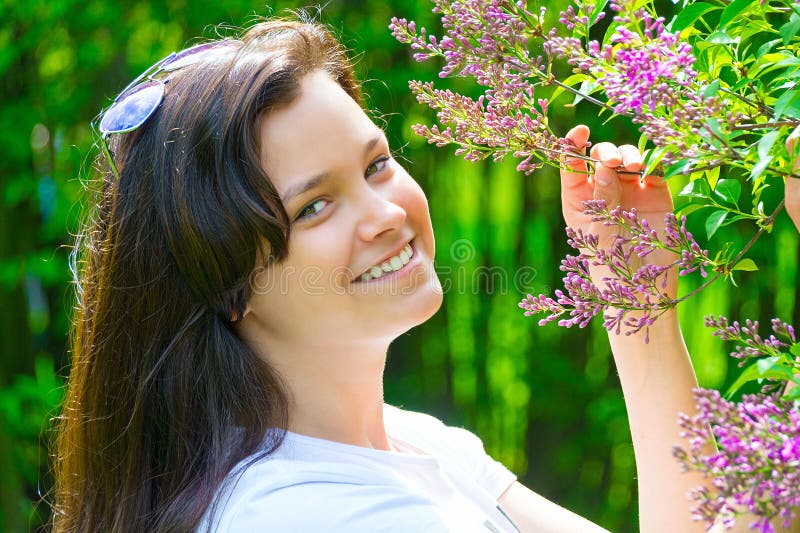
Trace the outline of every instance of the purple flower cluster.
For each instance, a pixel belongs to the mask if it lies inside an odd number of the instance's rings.
[[[657,146],[670,146],[672,153],[681,153],[682,157],[691,157],[709,146],[702,146],[701,134],[709,117],[726,115],[722,101],[715,97],[704,98],[693,66],[695,61],[690,44],[680,40],[680,33],[666,31],[663,17],[655,17],[645,8],[637,8],[634,0],[610,2],[610,8],[617,13],[613,20],[619,25],[607,44],[603,45],[597,41],[589,41],[585,48],[580,38],[558,36],[556,29],[551,29],[544,44],[545,50],[553,56],[566,58],[567,62],[585,72],[602,88],[615,112],[621,115],[628,115]],[[576,20],[586,20],[586,13],[575,14],[570,7],[561,12],[561,19],[568,22],[567,27],[574,26]],[[675,157],[669,152],[664,163],[672,163]],[[732,115],[726,119],[732,123],[737,118]]]
[[[578,6],[578,13],[572,5],[568,6],[565,11],[560,12],[559,23],[563,25],[569,30],[573,30],[577,27],[587,28],[592,23],[588,13],[595,12],[596,4],[592,3],[584,4],[579,0],[574,3]],[[605,17],[605,12],[599,12],[594,22],[597,22]]]
[[[671,107],[677,103],[676,90],[691,87],[697,76],[692,66],[695,61],[690,44],[680,40],[679,34],[666,31],[663,17],[655,17],[643,8],[634,8],[635,2],[611,2],[610,8],[617,13],[613,21],[620,24],[607,45],[601,48],[600,43],[593,41],[589,43],[588,52],[584,57],[585,67],[596,75],[610,100],[616,103],[617,113],[640,115],[645,109],[654,110],[660,106]],[[574,64],[580,62],[579,58],[571,56],[578,51],[572,50],[568,61]],[[545,43],[546,47],[553,48],[555,43]],[[632,31],[630,27],[636,27],[637,32]]]
[[[675,446],[673,453],[685,471],[702,472],[710,481],[710,485],[694,489],[689,496],[695,502],[692,511],[694,517],[711,525],[720,521],[728,528],[732,527],[739,515],[746,512],[757,518],[749,527],[767,533],[774,532],[774,524],[779,523],[787,529],[796,515],[795,509],[800,505],[800,405],[783,397],[762,394],[744,396],[739,403],[727,401],[716,390],[696,389],[694,393],[698,409],[694,416],[681,415],[679,423],[682,429],[681,436],[688,440],[688,447]]]
[[[457,107],[450,115],[453,121],[439,125],[439,134],[424,125],[415,130],[436,145],[456,144],[460,153],[472,161],[494,156],[497,161],[510,154],[521,159],[520,170],[529,173],[545,164],[557,166],[561,155],[570,148],[556,138],[547,124],[548,99],[533,96],[536,86],[554,86],[616,113],[630,116],[640,130],[660,149],[659,158],[664,165],[687,160],[699,168],[707,168],[710,162],[734,158],[729,145],[731,138],[751,129],[758,117],[743,115],[742,101],[749,111],[768,109],[737,93],[724,98],[718,82],[698,74],[691,45],[676,31],[667,31],[664,18],[655,15],[653,5],[632,0],[616,0],[607,4],[614,15],[613,32],[605,41],[589,40],[590,28],[606,15],[592,0],[574,0],[559,14],[558,25],[571,33],[566,36],[544,27],[545,7],[533,14],[524,0],[432,0],[433,12],[441,15],[443,34],[440,38],[404,18],[393,18],[389,27],[395,38],[411,47],[416,61],[439,58],[444,62],[438,76],[470,76],[486,88],[486,119],[505,123],[503,128],[482,129],[475,124],[483,118],[481,114],[463,115]],[[583,73],[568,83],[557,80],[551,71],[554,58],[564,58]],[[411,90],[437,111],[449,106],[449,100],[420,94],[425,84],[414,83]],[[603,91],[605,100],[592,95],[598,89]],[[545,56],[530,53],[542,47]],[[517,122],[516,132],[510,132],[512,120]]]
[[[456,155],[463,155],[467,160],[476,161],[492,156],[495,162],[502,160],[508,155],[521,159],[518,170],[529,174],[569,148],[550,130],[547,119],[548,100],[535,97],[534,86],[526,80],[530,75],[541,75],[542,57],[530,57],[528,50],[529,20],[541,27],[544,8],[538,16],[526,10],[524,2],[513,3],[506,0],[470,0],[450,2],[434,0],[434,12],[441,14],[445,35],[440,39],[405,19],[393,18],[389,28],[399,41],[410,45],[418,62],[440,56],[445,62],[439,77],[455,75],[474,77],[479,84],[486,87],[485,95],[476,101],[454,93],[435,89],[432,83],[410,82],[410,89],[420,102],[434,109],[442,126],[414,125],[414,131],[436,146],[457,145]]]
[[[507,0],[465,0],[459,1],[433,0],[433,12],[441,14],[445,35],[440,39],[427,33],[425,28],[417,30],[416,23],[393,17],[389,28],[397,41],[410,45],[415,52],[414,60],[423,61],[433,57],[442,57],[446,62],[440,73],[440,77],[446,77],[454,74],[463,76],[472,75],[484,86],[492,85],[493,76],[488,71],[495,65],[519,65],[526,72],[537,61],[531,61],[527,50],[528,40],[527,25],[523,17],[537,18],[527,10],[523,1],[514,3]],[[540,17],[545,15],[542,9]]]
[[[624,326],[626,336],[645,329],[645,340],[649,341],[649,328],[664,311],[675,306],[677,301],[664,292],[670,270],[677,266],[681,275],[713,265],[706,251],[701,249],[685,226],[685,217],[680,221],[671,213],[665,218],[665,230],[662,237],[645,219],[640,219],[634,209],[627,211],[620,208],[609,210],[604,201],[594,200],[584,202],[585,213],[595,222],[618,227],[620,231],[609,246],[603,247],[598,236],[567,227],[568,244],[580,252],[577,256],[568,255],[561,263],[561,270],[567,274],[563,279],[565,291],[556,290],[553,298],[543,295],[529,295],[519,303],[526,316],[543,313],[548,315],[539,321],[540,326],[559,318],[558,325],[566,327],[585,327],[593,317],[603,312],[605,329],[619,334]],[[675,254],[676,258],[672,264],[660,265],[646,263],[641,260],[657,250],[666,250]],[[596,269],[603,272],[601,288],[594,283],[591,271]]]
[[[659,237],[658,232],[650,226],[647,220],[639,218],[635,208],[625,212],[620,206],[608,211],[604,201],[591,200],[585,202],[586,214],[590,215],[592,222],[599,222],[607,226],[617,226],[630,235],[627,239],[617,235],[617,240],[624,244],[631,246],[631,251],[639,257],[645,257],[657,249],[668,249],[680,255],[676,263],[680,269],[678,274],[683,276],[699,269],[703,277],[707,276],[705,268],[713,264],[708,255],[708,250],[702,250],[686,226],[686,216],[682,216],[679,221],[674,213],[668,213],[665,217],[664,237]]]
[[[782,352],[781,348],[786,348],[797,342],[794,327],[774,317],[771,322],[773,334],[766,338],[762,337],[758,332],[759,325],[758,321],[746,320],[743,326],[736,321],[730,323],[726,317],[722,316],[717,317],[709,316],[705,318],[705,326],[715,328],[713,335],[725,340],[740,343],[730,355],[741,360],[739,366],[743,366],[750,358],[769,357],[777,356]],[[783,338],[786,342],[779,339],[776,335]]]
[[[427,139],[429,143],[439,146],[454,144],[458,146],[455,153],[470,161],[477,161],[492,156],[494,161],[499,161],[509,154],[522,159],[516,169],[529,174],[543,164],[540,152],[556,152],[563,149],[563,142],[549,130],[546,117],[546,101],[539,102],[542,112],[528,104],[534,97],[531,86],[512,95],[500,96],[497,91],[490,89],[476,101],[448,90],[437,90],[431,82],[423,83],[412,81],[410,86],[418,101],[436,110],[440,123],[453,125],[441,129],[436,125],[430,127],[420,124],[413,125],[415,133]]]

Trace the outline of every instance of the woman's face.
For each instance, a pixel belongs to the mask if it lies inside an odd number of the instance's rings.
[[[254,291],[245,317],[272,341],[288,346],[331,348],[336,344],[391,340],[430,317],[441,306],[442,290],[434,269],[434,240],[426,196],[412,177],[391,157],[385,135],[342,88],[327,74],[319,70],[302,79],[300,96],[288,106],[266,114],[261,125],[261,155],[264,168],[279,193],[292,222],[288,256],[283,262],[255,271],[252,281]],[[368,280],[364,272],[379,276]]]

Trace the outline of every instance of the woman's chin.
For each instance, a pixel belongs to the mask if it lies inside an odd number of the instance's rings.
[[[441,285],[435,274],[430,284],[425,290],[424,298],[420,298],[419,305],[414,307],[414,313],[409,313],[405,328],[397,334],[401,334],[411,329],[424,323],[436,314],[441,307],[443,302],[443,294]]]

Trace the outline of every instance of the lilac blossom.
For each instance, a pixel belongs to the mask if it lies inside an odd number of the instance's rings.
[[[558,159],[571,146],[552,132],[547,121],[548,99],[535,97],[534,85],[526,80],[533,72],[542,77],[542,57],[531,57],[528,52],[529,27],[525,20],[537,20],[540,28],[544,14],[544,7],[537,16],[526,10],[523,2],[514,3],[498,0],[470,0],[451,2],[435,0],[433,11],[441,14],[445,35],[440,39],[405,19],[393,18],[389,28],[399,41],[410,45],[418,62],[437,56],[446,60],[439,76],[472,76],[481,85],[487,87],[485,94],[476,101],[451,92],[435,89],[432,83],[410,82],[410,89],[420,102],[434,109],[442,126],[414,125],[414,131],[436,146],[457,145],[456,155],[461,155],[471,162],[491,157],[496,162],[510,155],[521,160],[517,168],[527,174]]]
[[[713,147],[702,138],[709,135],[708,117],[722,116],[726,125],[731,128],[743,116],[726,111],[725,104],[718,96],[706,97],[693,67],[695,60],[691,45],[681,40],[679,32],[666,31],[664,17],[655,17],[644,8],[636,8],[633,1],[610,2],[610,9],[617,13],[613,21],[620,24],[606,45],[593,40],[584,47],[580,38],[559,36],[555,28],[550,30],[544,46],[549,55],[566,59],[568,63],[587,73],[595,83],[602,88],[615,113],[632,116],[632,120],[658,147],[670,147],[663,160],[665,164],[673,163],[678,157],[685,158],[700,157]],[[560,13],[564,20],[577,17],[568,9]],[[638,32],[631,28],[641,28]]]
[[[535,97],[530,87],[510,97],[498,96],[494,90],[490,90],[476,100],[445,90],[434,89],[432,82],[424,83],[411,81],[410,87],[420,103],[424,103],[437,110],[437,116],[442,124],[454,124],[441,130],[437,125],[430,127],[420,124],[414,125],[414,131],[438,146],[457,144],[456,155],[463,155],[468,161],[477,161],[491,156],[494,161],[499,161],[509,154],[522,159],[517,168],[528,174],[542,165],[542,158],[537,153],[542,151],[553,152],[564,150],[565,143],[551,132],[543,112],[526,104]],[[546,112],[546,101],[540,104]]]
[[[714,265],[706,250],[701,249],[685,226],[685,216],[679,221],[671,212],[665,218],[666,229],[662,237],[646,220],[638,218],[635,208],[628,211],[618,208],[609,210],[601,199],[584,202],[584,212],[592,221],[619,228],[620,232],[614,236],[610,245],[602,247],[599,236],[567,227],[568,245],[580,252],[577,256],[568,255],[561,263],[561,270],[567,274],[563,279],[565,291],[557,290],[554,298],[543,295],[529,295],[519,303],[526,316],[545,313],[545,317],[539,321],[540,326],[558,319],[558,325],[566,327],[585,327],[594,316],[603,313],[605,329],[620,334],[624,327],[626,336],[645,329],[645,340],[649,342],[649,328],[664,311],[675,306],[678,302],[665,292],[670,271],[677,265],[680,275]],[[645,263],[641,260],[657,250],[666,250],[674,253],[676,258],[673,264],[659,265]],[[592,279],[591,268],[602,268],[609,274],[602,277],[599,287]]]
[[[398,41],[408,44],[416,51],[414,59],[420,62],[433,57],[442,57],[446,62],[439,75],[445,77],[455,74],[464,76],[473,74],[481,85],[490,85],[491,75],[487,75],[487,66],[507,64],[520,66],[526,73],[531,66],[540,62],[542,58],[531,58],[527,51],[529,33],[525,18],[541,20],[545,12],[543,7],[538,17],[525,9],[525,2],[520,1],[515,3],[505,0],[467,0],[459,1],[433,0],[433,12],[441,14],[445,34],[441,39],[429,34],[423,26],[417,31],[416,23],[400,18],[393,17],[389,28]]]
[[[459,153],[472,161],[489,157],[499,160],[510,154],[522,160],[519,170],[529,173],[546,164],[558,166],[560,157],[569,147],[559,143],[547,124],[548,99],[533,95],[535,87],[554,85],[622,115],[629,115],[642,132],[657,146],[663,148],[662,162],[669,165],[679,159],[699,160],[724,155],[724,147],[709,140],[722,131],[731,131],[746,118],[713,91],[709,91],[709,80],[699,79],[691,46],[680,38],[680,33],[667,31],[664,18],[653,15],[634,0],[622,0],[609,3],[617,27],[605,44],[588,38],[590,27],[606,15],[592,2],[574,1],[560,12],[558,23],[572,34],[560,36],[557,29],[544,28],[545,7],[535,13],[528,10],[524,1],[498,0],[433,0],[433,12],[441,15],[443,32],[441,37],[430,34],[427,29],[403,18],[393,18],[389,27],[394,37],[411,47],[416,61],[438,58],[444,60],[439,77],[469,76],[486,89],[486,117],[519,125],[517,135],[509,134],[509,127],[479,131],[474,125],[482,118],[480,114],[465,115],[454,111],[437,129],[448,134],[438,135],[431,127],[418,125],[414,130],[436,145],[457,144]],[[557,80],[551,75],[551,64],[560,57],[587,75],[593,86],[603,90],[607,103]],[[420,89],[432,93],[432,88],[416,82],[410,88],[436,110],[446,110],[450,100],[422,95]],[[544,55],[530,54],[540,46],[546,51]]]
[[[782,354],[782,349],[788,347],[796,342],[794,327],[776,318],[771,321],[773,333],[764,339],[758,332],[759,325],[758,321],[746,320],[744,325],[740,325],[737,321],[730,323],[726,317],[722,316],[717,317],[709,316],[705,318],[705,326],[715,328],[713,335],[727,341],[740,343],[730,355],[741,360],[739,366],[743,366],[750,358],[771,357]],[[777,335],[785,340],[780,340]]]
[[[724,399],[717,390],[695,389],[694,394],[698,410],[694,416],[681,415],[679,422],[682,429],[681,437],[688,441],[688,447],[676,446],[672,451],[684,470],[703,473],[710,483],[690,491],[689,497],[694,503],[692,510],[693,517],[710,525],[720,522],[727,528],[732,527],[739,515],[745,512],[757,518],[749,526],[763,532],[773,532],[776,524],[788,529],[796,516],[796,509],[800,504],[800,405],[784,397],[762,394],[744,396],[738,404]]]

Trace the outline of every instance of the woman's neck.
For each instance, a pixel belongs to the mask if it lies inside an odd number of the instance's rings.
[[[389,340],[368,342],[335,344],[327,343],[325,347],[308,344],[301,346],[282,346],[277,342],[261,343],[270,347],[257,351],[280,375],[288,388],[290,409],[288,430],[303,435],[365,447],[386,450],[391,449],[386,435],[383,418],[383,374]]]

